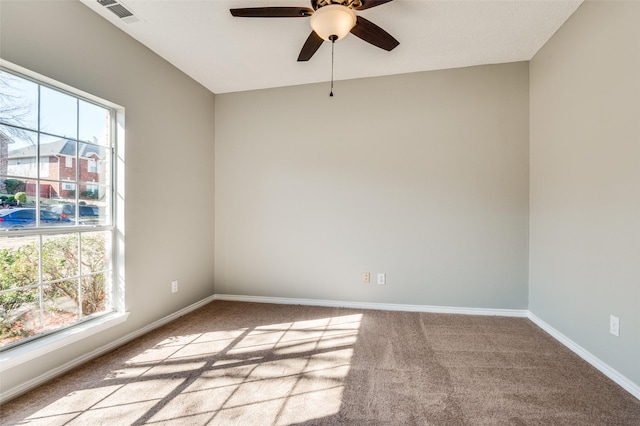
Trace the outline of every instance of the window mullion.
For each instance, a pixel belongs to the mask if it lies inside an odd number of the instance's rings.
[[[80,190],[80,169],[81,165],[80,160],[80,154],[79,131],[79,121],[80,117],[79,112],[79,99],[76,99],[76,131],[75,138],[76,156],[75,179],[75,205],[76,213],[74,218],[76,226],[79,222],[80,210],[79,204]]]
[[[42,86],[38,83],[37,88],[37,120],[36,125],[37,129],[36,140],[36,163],[37,176],[35,188],[36,192],[36,227],[38,228],[40,225],[40,173],[39,165],[40,161],[40,150],[41,136],[40,132],[41,128],[41,118],[42,114],[41,107],[41,90]],[[39,333],[42,333],[44,329],[44,300],[43,277],[43,235],[37,235],[38,247],[38,265],[39,313],[39,318],[40,328]]]
[[[41,88],[42,86],[38,83],[37,88],[38,95],[37,96],[37,120],[36,151],[36,176],[37,176],[35,188],[35,192],[36,204],[35,203],[36,211],[36,227],[40,227],[40,161],[41,133],[40,134],[41,126]],[[26,187],[25,192],[26,194]]]
[[[77,247],[78,252],[77,259],[77,265],[78,275],[77,282],[78,290],[77,288],[78,300],[78,318],[81,319],[83,318],[83,310],[82,308],[83,304],[82,281],[82,264],[81,260],[82,252],[82,233],[77,233],[78,242]]]
[[[80,103],[79,99],[76,99],[76,130],[75,135],[76,157],[75,179],[76,183],[75,200],[75,207],[76,211],[74,220],[76,225],[78,225],[80,221],[80,206],[79,202],[80,194],[80,169],[81,165],[80,154],[80,144],[79,140],[80,136]],[[83,310],[82,277],[81,266],[82,244],[82,234],[77,232],[77,270],[78,276],[76,284],[77,285],[78,305],[78,319],[83,319]]]
[[[37,239],[38,243],[38,261],[39,265],[38,270],[39,307],[39,321],[40,329],[39,333],[42,333],[44,329],[44,304],[43,273],[43,236],[39,235]]]

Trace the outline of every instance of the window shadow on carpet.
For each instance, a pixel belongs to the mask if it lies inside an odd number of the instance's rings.
[[[525,318],[490,317],[215,301],[2,406],[0,424],[93,425],[162,424],[181,425],[255,425],[470,424],[640,424],[640,402]]]

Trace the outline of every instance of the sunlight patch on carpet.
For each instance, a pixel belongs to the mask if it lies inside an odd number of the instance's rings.
[[[350,369],[350,364],[362,317],[358,314],[288,323],[270,324],[249,329],[229,340],[226,349],[218,355],[214,363],[187,386],[179,396],[170,401],[150,419],[149,423],[183,420],[181,412],[187,405],[193,421],[206,418],[209,413],[208,421],[218,424],[232,423],[287,424],[302,422],[337,414],[340,410],[345,381]],[[181,349],[175,356],[188,353]]]
[[[341,408],[343,393],[362,319],[361,313],[294,322],[288,322],[229,330],[215,330],[194,334],[170,336],[110,370],[100,382],[85,383],[86,388],[74,390],[33,414],[25,420],[39,422],[90,424],[105,422],[122,424],[175,422],[187,424],[288,424],[304,422],[338,414]]]

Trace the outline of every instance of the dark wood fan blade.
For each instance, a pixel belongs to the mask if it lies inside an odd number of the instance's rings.
[[[312,57],[322,44],[325,41],[314,31],[312,31],[308,38],[303,46],[298,58],[297,61],[308,61]]]
[[[399,42],[392,36],[384,30],[373,23],[360,16],[357,17],[356,25],[349,31],[356,36],[367,42],[385,50],[390,51],[399,45]]]
[[[355,7],[352,9],[359,10],[363,10],[378,6],[389,2],[394,0],[361,0],[362,5],[359,7]]]
[[[244,8],[230,9],[231,14],[236,17],[246,17],[269,18],[301,17],[306,17],[312,15],[315,10],[305,7],[258,7],[254,8]]]

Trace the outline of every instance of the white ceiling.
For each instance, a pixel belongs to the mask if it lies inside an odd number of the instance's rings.
[[[117,0],[134,13],[140,22],[127,24],[94,0],[79,0],[84,4],[142,43],[213,92],[222,93],[329,81],[331,73],[331,45],[326,41],[309,62],[297,62],[297,57],[310,31],[309,18],[239,18],[230,16],[229,8],[276,6],[310,6],[308,0]],[[335,79],[339,80],[529,60],[581,4],[582,0],[397,0],[357,13],[380,26],[401,42],[392,52],[383,51],[350,34],[335,44]]]

